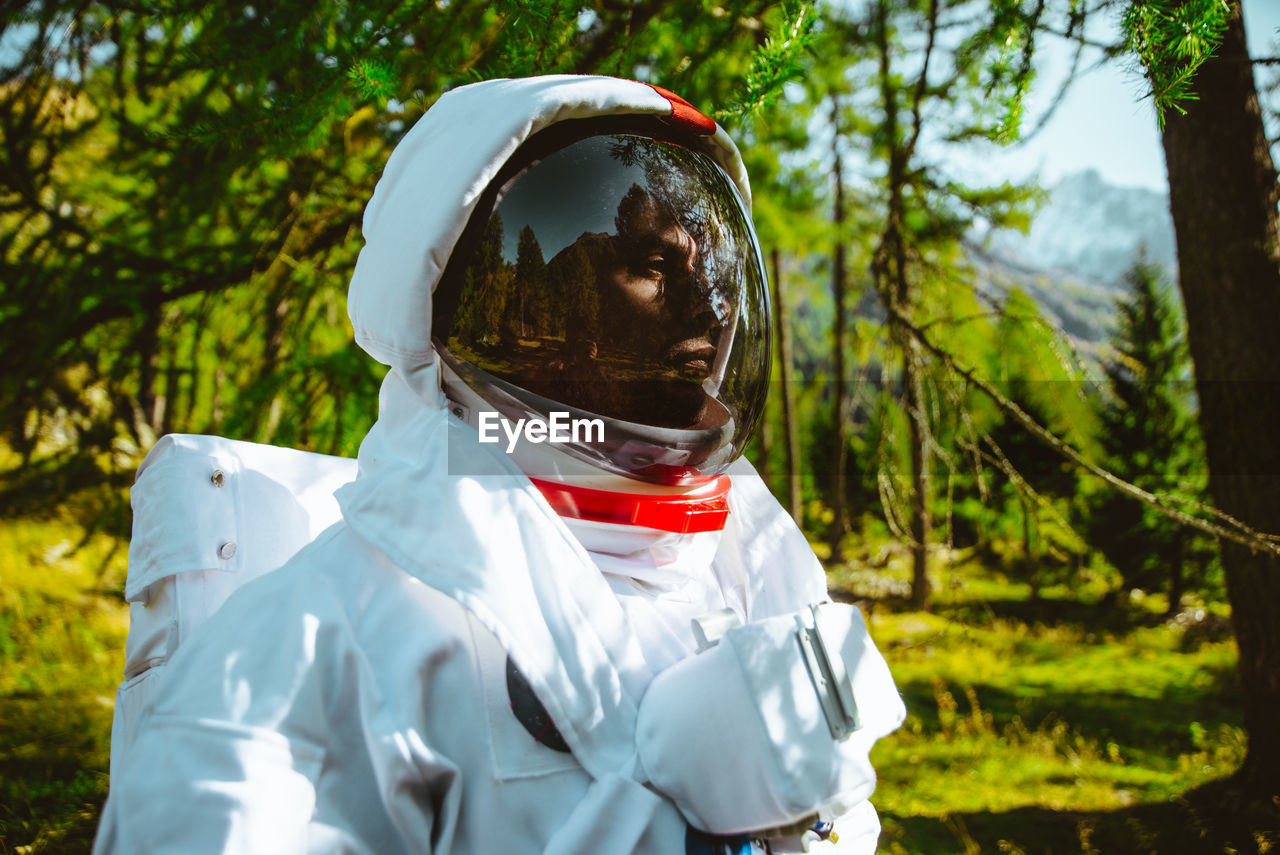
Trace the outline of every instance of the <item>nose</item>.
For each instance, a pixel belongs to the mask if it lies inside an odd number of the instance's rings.
[[[730,312],[729,301],[720,288],[706,276],[696,270],[689,270],[687,274],[668,284],[667,296],[669,309],[673,318],[682,330],[696,337],[708,336],[713,338],[718,331],[728,324]]]

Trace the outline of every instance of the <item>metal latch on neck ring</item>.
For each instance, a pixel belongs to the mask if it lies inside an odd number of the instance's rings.
[[[859,728],[860,724],[850,676],[837,646],[832,650],[824,635],[822,613],[829,603],[811,605],[812,627],[806,626],[800,616],[795,617],[798,625],[797,636],[802,654],[834,740],[843,740]]]

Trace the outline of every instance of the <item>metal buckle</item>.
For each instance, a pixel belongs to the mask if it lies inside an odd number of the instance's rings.
[[[797,636],[803,657],[826,718],[833,739],[838,741],[846,738],[861,727],[853,694],[851,680],[845,663],[839,654],[838,647],[833,651],[829,648],[822,630],[822,610],[831,603],[811,605],[813,627],[805,626],[797,615]]]

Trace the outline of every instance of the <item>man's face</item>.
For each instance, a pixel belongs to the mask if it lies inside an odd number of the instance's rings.
[[[722,298],[705,276],[698,243],[678,221],[636,186],[621,202],[616,219],[617,230],[601,260],[598,276],[606,347],[619,352],[630,352],[633,358],[652,372],[650,376],[699,382],[710,376],[721,328]]]
[[[768,335],[738,336],[729,327],[743,324],[761,331],[763,281],[749,221],[731,183],[708,158],[676,145],[623,135],[586,139],[546,156],[503,186],[503,196],[469,253],[467,267],[454,279],[457,296],[444,339],[459,357],[531,393],[590,413],[657,427],[710,430],[722,427],[736,406],[744,378],[760,374]],[[744,373],[741,360],[750,359],[751,370]]]

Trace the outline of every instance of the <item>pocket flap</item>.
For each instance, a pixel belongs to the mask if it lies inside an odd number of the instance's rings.
[[[239,461],[232,457],[219,458],[170,444],[163,449],[158,446],[141,470],[130,495],[134,518],[125,591],[127,601],[142,600],[148,587],[164,578],[181,573],[204,570],[240,571],[244,558],[238,544],[237,518]]]

